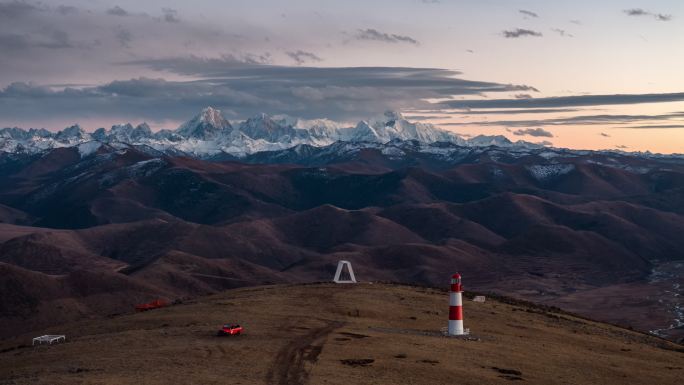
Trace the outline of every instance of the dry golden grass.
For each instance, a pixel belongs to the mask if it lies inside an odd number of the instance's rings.
[[[492,384],[516,381],[533,384],[680,384],[684,375],[684,354],[681,346],[633,332],[564,315],[550,314],[540,310],[490,301],[484,303],[464,302],[465,324],[479,340],[465,340],[435,336],[445,324],[449,298],[446,293],[428,289],[380,284],[274,286],[239,289],[164,309],[101,320],[84,321],[48,331],[67,334],[68,343],[53,346],[11,348],[30,341],[28,336],[0,344],[0,384],[392,384]],[[245,334],[238,337],[215,337],[215,331],[224,322],[239,322],[245,326]]]

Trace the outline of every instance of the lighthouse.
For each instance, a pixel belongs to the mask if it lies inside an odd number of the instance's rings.
[[[451,277],[451,280],[449,298],[449,306],[448,335],[452,336],[457,335],[464,335],[462,301],[462,292],[461,275],[457,273]]]

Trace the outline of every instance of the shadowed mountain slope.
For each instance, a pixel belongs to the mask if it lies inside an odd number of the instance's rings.
[[[54,296],[80,310],[63,319],[122,312],[144,298],[163,297],[170,299],[205,294],[240,286],[330,279],[338,259],[350,259],[363,279],[440,284],[446,271],[457,270],[469,274],[471,286],[479,290],[498,291],[541,302],[561,301],[573,309],[573,298],[582,298],[582,314],[594,314],[645,330],[666,329],[665,335],[680,339],[679,316],[668,297],[681,279],[676,266],[684,257],[684,218],[679,193],[684,190],[684,162],[669,158],[543,149],[516,151],[497,148],[475,149],[439,144],[428,147],[416,143],[395,141],[385,145],[374,144],[361,148],[342,143],[309,150],[260,153],[239,162],[212,162],[193,158],[167,156],[144,147],[102,145],[85,154],[73,146],[25,156],[0,156],[0,235],[0,260],[6,272],[2,279],[22,292],[27,304],[50,302]],[[627,314],[616,288],[616,304],[605,298],[586,299],[577,293],[623,287],[628,284],[650,285],[654,294],[648,299],[655,309],[650,321]],[[12,313],[21,304],[7,303],[0,323],[5,336],[63,320],[46,311]],[[110,288],[106,307],[93,305],[101,295],[96,286],[77,285],[80,276],[88,283],[88,273],[100,276],[98,283]],[[32,290],[31,282],[41,279],[60,290]],[[664,264],[673,264],[665,280],[653,275]]]

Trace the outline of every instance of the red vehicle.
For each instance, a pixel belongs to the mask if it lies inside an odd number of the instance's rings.
[[[140,312],[159,308],[165,307],[169,305],[168,302],[158,299],[149,303],[136,305],[135,307],[136,311]]]
[[[224,324],[220,330],[217,333],[218,337],[219,336],[240,335],[243,330],[242,326],[238,324]]]

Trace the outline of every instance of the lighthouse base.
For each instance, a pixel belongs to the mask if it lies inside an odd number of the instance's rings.
[[[463,325],[463,320],[449,320],[448,327],[448,335],[464,335],[465,331]]]
[[[440,331],[442,336],[449,337],[467,337],[471,335],[470,330],[469,328],[464,328],[461,334],[449,334],[448,327],[442,327]]]

